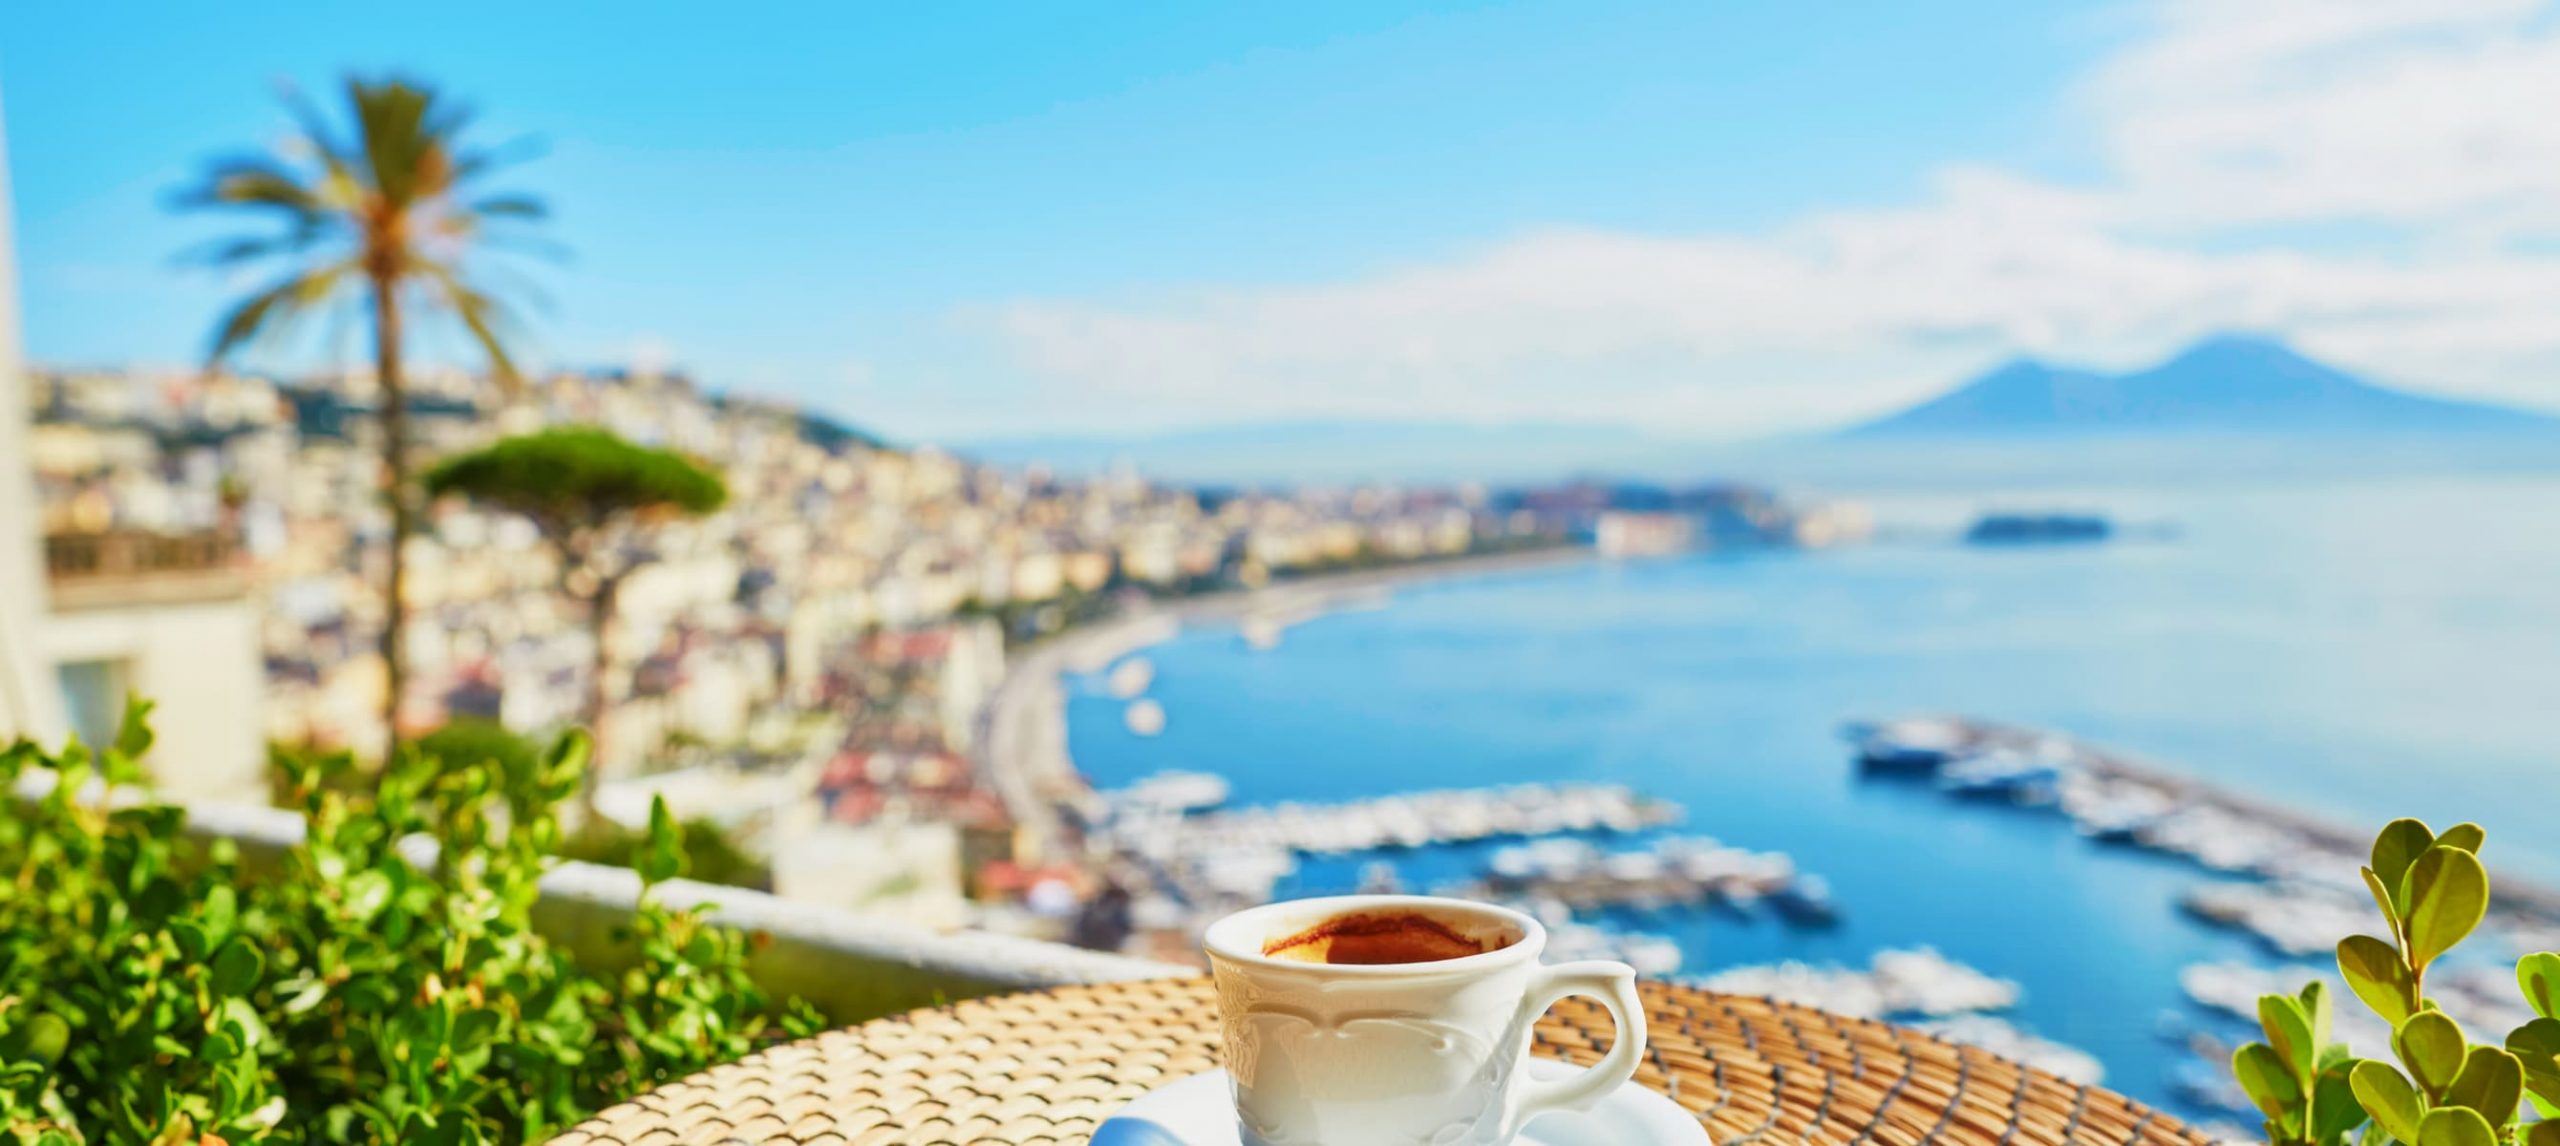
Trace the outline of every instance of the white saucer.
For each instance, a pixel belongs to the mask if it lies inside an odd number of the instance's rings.
[[[1242,1146],[1227,1075],[1222,1069],[1189,1076],[1156,1089],[1128,1103],[1097,1129],[1090,1146]],[[1530,1120],[1512,1146],[1711,1146],[1701,1121],[1662,1095],[1630,1081],[1586,1112],[1557,1111]],[[1529,1061],[1529,1076],[1541,1080],[1565,1077],[1584,1068],[1535,1057]]]

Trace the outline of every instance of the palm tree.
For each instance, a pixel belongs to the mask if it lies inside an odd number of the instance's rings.
[[[254,342],[281,340],[310,317],[361,306],[370,312],[382,436],[382,486],[392,518],[380,650],[386,669],[384,760],[389,761],[400,743],[398,717],[405,676],[404,544],[416,525],[416,508],[409,484],[407,404],[402,367],[408,320],[415,313],[450,316],[484,353],[499,384],[512,389],[517,376],[502,337],[513,325],[508,310],[465,273],[465,256],[509,240],[505,225],[539,221],[547,213],[539,200],[519,194],[478,194],[476,185],[501,160],[497,153],[462,144],[468,112],[430,87],[399,78],[350,79],[343,86],[352,132],[343,135],[310,104],[287,93],[299,132],[280,152],[229,157],[209,163],[200,183],[180,193],[181,207],[238,209],[273,220],[273,230],[223,241],[199,252],[205,261],[224,268],[281,262],[280,275],[238,302],[218,321],[207,360],[213,366]]]
[[[654,558],[641,527],[670,517],[707,515],[724,505],[728,492],[721,476],[679,453],[637,445],[598,427],[567,427],[503,439],[488,446],[442,460],[427,473],[422,483],[431,496],[453,495],[528,518],[553,549],[562,592],[586,604],[594,644],[582,719],[592,738],[589,782],[582,787],[582,804],[593,824],[594,771],[603,760],[610,632],[619,589],[625,578]]]

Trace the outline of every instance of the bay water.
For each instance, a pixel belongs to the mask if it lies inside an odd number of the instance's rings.
[[[1838,731],[1843,721],[1916,712],[1953,713],[2053,729],[2367,830],[2396,815],[2485,824],[2492,867],[2560,884],[2560,471],[2511,469],[2304,480],[2262,475],[2212,481],[1864,490],[1882,526],[1874,543],[1828,550],[1712,553],[1450,579],[1401,589],[1382,607],[1329,614],[1290,628],[1277,649],[1252,650],[1232,628],[1196,628],[1149,652],[1168,725],[1153,738],[1126,732],[1118,703],[1089,681],[1070,699],[1070,747],[1077,764],[1102,788],[1178,767],[1225,775],[1237,804],[1351,799],[1416,789],[1565,781],[1616,782],[1685,806],[1681,831],[1786,854],[1830,882],[1843,916],[1833,930],[1792,929],[1768,913],[1668,912],[1603,920],[1678,938],[1688,974],[1786,958],[1861,966],[1876,949],[1925,945],[2025,987],[2013,1021],[2101,1058],[2111,1087],[2193,1116],[2170,1082],[2186,1052],[2163,1028],[2214,1022],[2183,1002],[2177,973],[2196,961],[2277,961],[2249,937],[2203,925],[2178,909],[2179,894],[2211,876],[2182,861],[2082,840],[2052,814],[1945,799],[1926,785],[1862,782]],[[2097,510],[2129,528],[2120,540],[2095,545],[1982,548],[1958,540],[1972,515],[1990,508]],[[1490,847],[1428,849],[1395,858],[1408,883],[1422,888],[1475,875]],[[1369,857],[1308,861],[1284,893],[1347,891]]]

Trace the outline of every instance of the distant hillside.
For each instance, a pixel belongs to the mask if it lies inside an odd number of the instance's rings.
[[[1058,437],[985,441],[954,446],[959,452],[985,462],[1010,466],[1039,465],[1064,473],[1089,475],[1125,462],[1151,477],[1212,484],[1386,481],[1545,480],[1603,465],[1618,471],[1650,469],[1686,454],[1688,447],[1625,428],[1547,424],[1478,424],[1429,422],[1289,421],[1190,429],[1145,436]]]
[[[891,448],[885,440],[868,431],[851,425],[828,415],[802,409],[796,415],[798,433],[803,440],[827,450],[840,450],[850,446],[859,446],[875,450]]]
[[[2560,418],[2508,407],[2427,396],[2381,387],[2300,354],[2274,339],[2228,335],[2205,339],[2158,366],[2129,374],[2108,374],[2021,360],[2001,367],[1938,397],[1845,432],[1860,438],[2014,437],[2075,434],[2140,434],[2242,433],[2272,435],[2560,431]]]

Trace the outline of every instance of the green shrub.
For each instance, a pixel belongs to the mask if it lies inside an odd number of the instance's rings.
[[[75,743],[54,756],[22,743],[0,754],[0,783],[50,772],[51,793],[0,818],[0,1143],[513,1143],[539,1139],[588,1112],[658,1083],[749,1052],[775,1037],[815,1029],[805,1006],[777,1019],[743,970],[749,938],[644,899],[622,935],[634,961],[616,976],[585,972],[529,928],[538,881],[561,832],[556,810],[580,781],[586,745],[573,734],[547,754],[441,760],[410,750],[366,794],[335,782],[354,766],[346,755],[289,754],[290,786],[310,828],[278,870],[247,879],[230,844],[195,845],[177,807],[99,798],[94,780],[127,792],[143,780],[135,760],[151,741],[137,708],[114,745],[94,753]],[[676,825],[661,804],[633,864],[647,888],[679,874],[685,862]],[[395,845],[415,835],[438,847],[429,866],[412,865]]]
[[[494,762],[509,771],[530,770],[541,752],[533,741],[496,721],[480,717],[459,717],[449,721],[418,739],[416,747],[419,754],[442,761],[449,766]]]
[[[678,826],[679,846],[685,858],[687,877],[698,881],[763,891],[772,890],[770,865],[741,848],[721,825],[704,818],[683,820]],[[622,864],[645,839],[645,835],[601,817],[567,834],[555,852],[559,857],[599,863]]]
[[[474,717],[457,718],[417,739],[414,751],[450,766],[491,763],[508,773],[530,769],[541,751],[530,739],[495,721]],[[740,846],[720,825],[704,818],[684,819],[678,827],[688,879],[770,892],[772,879],[769,865]],[[331,751],[306,745],[271,744],[267,777],[271,799],[280,806],[299,808],[303,802],[296,780],[307,769],[320,768],[325,786],[347,793],[370,793],[377,783],[373,770],[363,766],[331,768]],[[621,866],[645,843],[646,834],[599,816],[580,828],[563,831],[551,853],[560,858]]]
[[[2560,953],[2528,954],[2516,967],[2519,986],[2537,1018],[2509,1033],[2501,1046],[2474,1044],[2425,991],[2428,968],[2482,923],[2490,901],[2489,879],[2477,855],[2486,835],[2476,824],[2459,824],[2438,835],[2421,822],[2404,818],[2384,827],[2362,872],[2389,936],[2350,935],[2337,946],[2339,971],[2354,994],[2392,1027],[2391,1051],[2399,1063],[2355,1059],[2329,1039],[2329,1002],[2316,982],[2299,995],[2262,997],[2259,1011],[2267,1040],[2239,1048],[2232,1065],[2242,1087],[2267,1116],[2265,1135],[2278,1146],[2333,1146],[2370,1121],[2359,1142],[2417,1146],[2560,1146],[2560,1121],[2528,1121],[2521,1117],[2528,1102],[2545,1120],[2560,1116]]]

